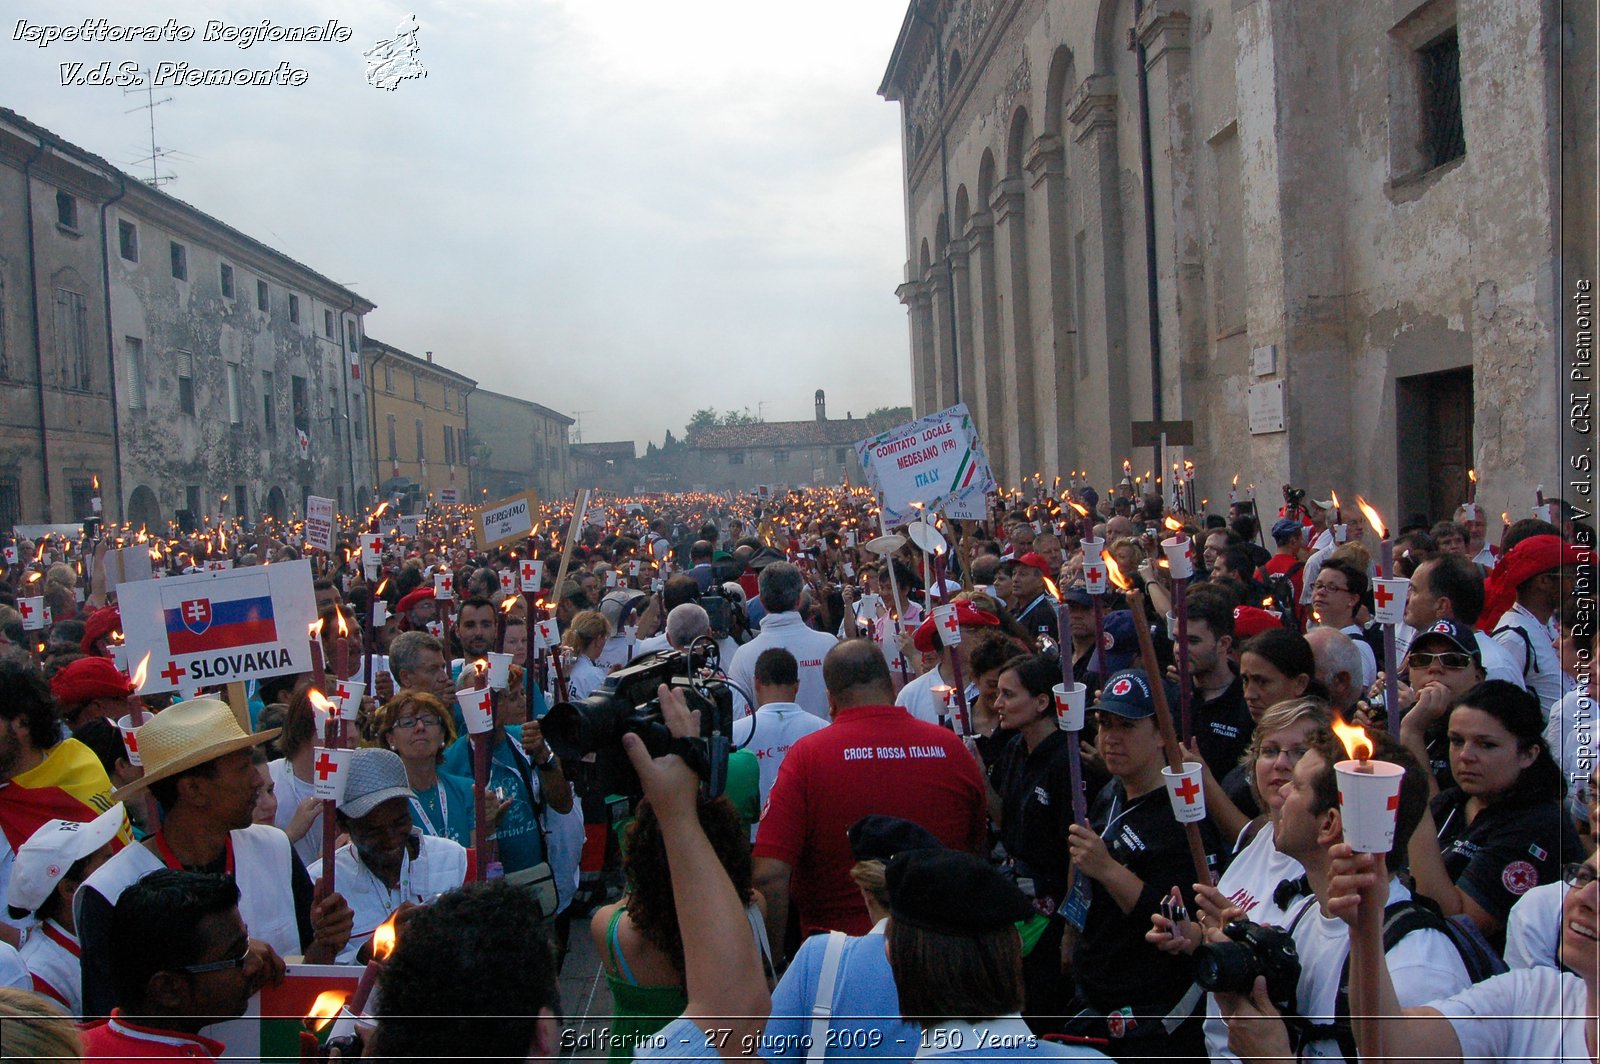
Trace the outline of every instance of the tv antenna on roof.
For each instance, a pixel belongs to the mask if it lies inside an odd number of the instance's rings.
[[[593,413],[593,410],[576,410],[572,412],[574,419],[574,425],[573,430],[575,438],[573,442],[582,444],[582,415],[588,413]]]
[[[126,115],[138,110],[149,110],[150,146],[150,154],[134,161],[134,166],[148,161],[151,167],[151,175],[145,182],[152,187],[158,187],[164,183],[177,180],[175,173],[160,174],[157,167],[159,159],[171,153],[171,149],[162,149],[157,146],[155,134],[154,107],[173,101],[170,95],[158,101],[153,99],[153,82],[151,70],[144,70],[144,89],[134,88],[124,89],[122,94],[127,95],[143,91],[147,97],[147,104],[125,111]]]

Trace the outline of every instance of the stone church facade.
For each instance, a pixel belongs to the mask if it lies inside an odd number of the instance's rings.
[[[1192,421],[1200,496],[1221,501],[1235,472],[1268,502],[1282,483],[1367,494],[1385,511],[1444,516],[1465,493],[1467,467],[1477,467],[1485,508],[1527,513],[1535,483],[1560,484],[1567,453],[1586,442],[1563,430],[1575,284],[1594,275],[1594,170],[1571,161],[1595,158],[1593,6],[1529,0],[912,0],[879,93],[901,106],[907,217],[907,278],[897,292],[909,311],[915,409],[918,416],[962,400],[972,409],[1002,484],[1083,469],[1106,486],[1128,456],[1139,473],[1157,465],[1153,449],[1132,444],[1135,421]]]

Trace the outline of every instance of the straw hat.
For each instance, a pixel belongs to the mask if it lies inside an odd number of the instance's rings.
[[[112,792],[114,799],[122,800],[156,782],[239,750],[247,749],[275,739],[283,729],[276,728],[252,734],[242,731],[229,704],[219,700],[202,698],[178,703],[153,717],[136,731],[136,735],[144,769],[144,776]]]

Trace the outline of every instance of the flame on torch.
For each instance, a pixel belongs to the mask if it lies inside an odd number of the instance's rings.
[[[336,611],[337,629],[340,639],[348,638],[349,631],[345,621],[344,612],[341,608]]]
[[[386,576],[377,587],[373,597],[381,597],[386,588],[389,579]]]
[[[1170,531],[1177,533],[1181,533],[1184,528],[1183,523],[1174,517],[1169,515],[1163,519],[1164,526]]]
[[[394,949],[396,936],[395,929],[395,915],[392,915],[376,928],[372,937],[372,948],[371,955],[373,960],[380,961],[386,960]]]
[[[336,990],[325,990],[317,996],[305,1018],[305,1024],[313,1032],[319,1032],[334,1019],[346,1003],[346,995]]]
[[[1080,518],[1088,516],[1089,512],[1087,507],[1081,505],[1075,501],[1069,501],[1068,505],[1077,513]]]
[[[1377,533],[1380,539],[1387,538],[1387,530],[1379,513],[1358,494],[1356,500],[1358,506],[1368,523]]]
[[[322,633],[324,621],[320,618],[309,626],[309,634],[311,639],[320,641]]]
[[[1363,728],[1359,725],[1346,723],[1342,718],[1336,715],[1330,724],[1332,729],[1343,745],[1350,758],[1359,761],[1365,761],[1371,757],[1374,749]]]
[[[130,678],[130,682],[136,693],[144,686],[151,656],[151,652],[147,652],[141,660]]]
[[[1106,564],[1109,578],[1113,584],[1121,590],[1126,591],[1132,590],[1134,586],[1130,578],[1124,575],[1111,551],[1107,549],[1102,552],[1102,560]]]

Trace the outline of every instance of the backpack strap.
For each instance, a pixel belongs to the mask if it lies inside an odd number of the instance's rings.
[[[1504,632],[1513,632],[1523,641],[1525,648],[1525,662],[1522,675],[1525,682],[1529,681],[1529,671],[1536,675],[1540,672],[1537,664],[1533,644],[1525,629],[1519,626],[1507,624],[1495,629],[1491,634],[1491,638],[1497,637]]]
[[[827,1042],[827,1033],[831,1025],[833,993],[847,937],[842,931],[835,930],[829,932],[822,960],[815,998],[811,1009],[810,1044],[806,1064],[821,1064],[826,1056]]]

